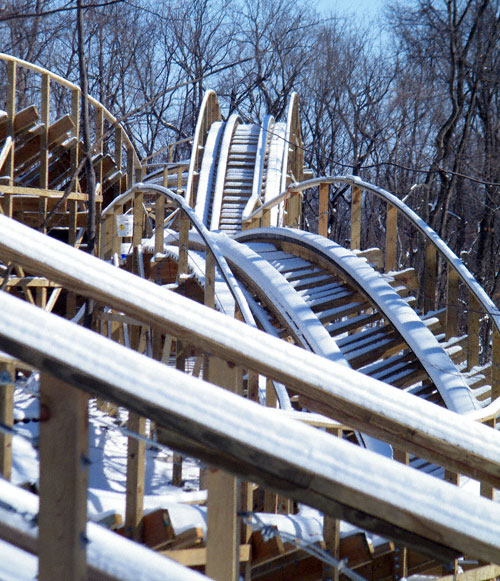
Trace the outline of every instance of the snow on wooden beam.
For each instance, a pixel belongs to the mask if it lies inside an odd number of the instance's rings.
[[[485,561],[496,561],[500,550],[500,507],[491,501],[473,496],[461,489],[288,418],[279,418],[276,413],[237,395],[171,368],[128,349],[97,334],[35,307],[6,293],[0,293],[0,348],[14,356],[77,387],[118,403],[139,414],[150,418],[165,429],[165,434],[179,450],[193,455],[216,467],[226,469],[246,479],[266,486],[281,494],[314,507],[335,518],[340,518],[389,538],[394,538],[434,557],[448,560],[463,552]],[[460,429],[465,421],[460,419]]]
[[[43,235],[19,223],[0,215],[0,257],[21,264],[31,271],[46,277],[81,295],[89,296],[171,335],[250,370],[256,370],[284,384],[310,400],[313,411],[318,411],[350,426],[457,472],[470,476],[500,489],[500,433],[462,417],[458,422],[455,414],[366,376],[263,333],[240,322],[223,315]]]
[[[143,546],[122,537],[94,523],[88,522],[87,530],[88,580],[93,581],[136,581],[141,578],[146,578],[150,581],[163,581],[167,579],[175,579],[179,581],[199,581],[206,580],[205,576],[189,569]],[[0,538],[28,553],[36,555],[38,551],[38,532],[37,519],[39,500],[37,496],[0,479]]]

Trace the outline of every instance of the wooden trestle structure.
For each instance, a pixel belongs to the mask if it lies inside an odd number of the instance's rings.
[[[0,64],[6,80],[5,111],[0,112],[0,275],[0,369],[0,425],[13,426],[13,385],[16,372],[41,371],[41,400],[45,415],[40,434],[40,500],[38,536],[0,514],[0,538],[39,556],[39,579],[120,579],[125,573],[109,572],[81,540],[86,528],[86,425],[89,393],[110,412],[116,403],[129,411],[128,429],[144,437],[146,417],[156,423],[158,442],[211,465],[200,473],[200,486],[207,488],[207,537],[196,527],[176,536],[166,509],[144,516],[144,440],[129,437],[126,510],[121,534],[220,581],[235,579],[309,581],[347,576],[322,557],[327,553],[365,580],[397,579],[417,574],[479,580],[500,577],[500,509],[494,501],[500,482],[500,437],[495,428],[500,408],[500,313],[459,259],[415,213],[390,193],[349,175],[314,179],[304,168],[297,95],[293,95],[285,122],[267,117],[262,125],[245,124],[236,114],[224,121],[214,92],[206,93],[188,161],[175,162],[171,155],[161,171],[148,174],[119,121],[92,98],[93,161],[97,176],[98,258],[85,255],[88,197],[81,161],[80,88],[47,71],[2,54]],[[277,513],[293,516],[300,501],[324,513],[321,555],[253,528],[237,515]],[[350,226],[347,250],[330,240],[331,188],[350,189]],[[386,214],[383,248],[361,249],[368,200],[375,200]],[[425,256],[422,281],[410,264],[401,269],[398,254],[398,226],[417,239]],[[310,190],[318,193],[317,233],[303,232],[302,199]],[[0,430],[0,471],[8,481],[12,466],[11,433]],[[354,476],[354,468],[376,467],[374,448],[389,454],[369,477]],[[285,430],[289,441],[307,442],[277,453],[274,443]],[[460,489],[464,479],[478,480],[482,499]],[[238,420],[210,419],[226,406]],[[182,456],[175,454],[174,481],[181,482]],[[341,535],[341,520],[358,527]],[[196,394],[202,384],[207,393],[202,406]],[[370,532],[384,538],[374,545]],[[91,320],[83,313],[93,303]],[[353,456],[352,464],[334,460]],[[77,325],[85,321],[94,333]]]

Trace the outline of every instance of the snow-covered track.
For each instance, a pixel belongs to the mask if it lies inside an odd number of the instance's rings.
[[[414,390],[427,397],[438,391],[442,402],[451,410],[465,413],[478,407],[465,379],[423,321],[382,275],[367,264],[366,260],[322,237],[296,230],[272,228],[252,230],[238,235],[236,239],[252,248],[287,279],[336,342],[345,358],[354,368],[400,387],[415,385]]]

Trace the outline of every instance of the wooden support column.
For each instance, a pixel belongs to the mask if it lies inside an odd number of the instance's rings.
[[[7,81],[8,85],[7,100],[6,106],[8,118],[7,121],[7,133],[14,141],[15,135],[16,96],[17,82],[17,63],[13,61],[8,61],[8,77]],[[8,173],[9,179],[9,185],[14,185],[15,151],[15,140],[4,166]],[[12,207],[8,208],[4,207],[4,213],[12,218]],[[12,196],[9,195],[5,197],[8,201],[8,205],[12,206]]]
[[[265,488],[264,493],[264,512],[269,513],[278,513],[278,495],[270,490]],[[266,407],[277,408],[277,397],[272,380],[268,378],[266,380]]]
[[[122,129],[119,125],[115,130],[115,161],[118,170],[122,170],[122,154],[123,138]]]
[[[205,575],[218,581],[236,581],[239,577],[239,549],[240,539],[239,520],[236,515],[240,504],[240,497],[238,481],[235,477],[219,469],[209,468],[207,478],[208,485],[207,516],[207,562]],[[209,381],[234,392],[239,392],[241,388],[241,370],[233,364],[211,355],[209,362]]]
[[[447,298],[446,321],[446,338],[448,339],[458,335],[459,289],[459,279],[457,271],[448,262],[447,271]]]
[[[42,100],[41,115],[41,119],[40,119],[44,126],[41,135],[40,162],[40,188],[44,189],[48,189],[49,185],[49,148],[48,144],[49,138],[50,114],[50,78],[47,72],[42,74],[41,95]]]
[[[13,427],[14,390],[14,381],[15,367],[12,362],[0,361],[0,423],[10,427]],[[12,468],[12,436],[0,431],[0,473],[5,479],[10,480]]]
[[[362,201],[362,191],[359,187],[353,186],[351,190],[351,241],[350,246],[351,250],[357,249],[361,249],[361,223]]]
[[[328,228],[329,206],[329,184],[325,183],[321,183],[319,193],[319,205],[318,228],[318,234],[325,237],[328,237]]]
[[[481,481],[480,486],[480,495],[494,501],[495,489],[490,485]],[[489,426],[493,429],[496,429],[496,418],[491,419],[483,423]]]
[[[491,368],[491,384],[492,388],[491,393],[491,401],[493,401],[500,396],[500,333],[497,329],[493,323],[492,342],[492,352],[491,359],[492,363]]]
[[[467,366],[468,370],[479,364],[480,323],[481,307],[475,296],[471,293],[469,293],[468,309],[467,354]]]
[[[397,258],[397,220],[398,212],[396,207],[388,204],[387,206],[386,221],[386,230],[385,253],[385,271],[387,272],[396,270],[397,264],[396,260]]]
[[[165,197],[161,194],[156,195],[155,208],[155,253],[162,253],[164,250],[164,230],[165,208]]]
[[[174,453],[173,458],[172,486],[182,487],[182,470],[183,458],[181,454]],[[177,338],[176,343],[176,369],[185,372],[186,360],[186,344]]]
[[[137,192],[134,197],[133,218],[133,241],[132,239],[133,248],[137,248],[142,242],[143,232],[144,212],[143,201],[143,192]]]
[[[77,237],[78,221],[78,202],[75,200],[68,200],[67,204],[68,206],[68,244],[74,247],[76,246]]]
[[[406,578],[408,575],[408,552],[406,546],[399,546],[395,548],[394,561],[394,575],[396,579]],[[393,456],[394,460],[408,466],[410,459],[410,455],[407,451],[400,449],[393,449]]]
[[[142,180],[143,173],[142,168],[136,168],[135,163],[135,158],[133,150],[127,144],[127,189],[132,187],[136,181],[136,179],[139,175]]]
[[[40,499],[38,549],[39,559],[39,571],[38,580],[43,581],[63,580],[72,581],[87,581],[86,548],[87,541],[86,532],[88,472],[88,398],[87,394],[47,374],[42,374],[40,392],[42,414],[46,413],[47,419],[40,423]]]
[[[95,153],[101,157],[104,151],[103,145],[104,125],[104,120],[103,111],[101,107],[97,107],[95,111],[96,119],[96,136]],[[102,185],[103,181],[103,163],[102,158],[96,163],[95,168],[96,182]]]
[[[335,560],[340,560],[340,520],[326,515],[323,516],[323,536],[326,550]],[[339,581],[339,573],[338,569],[325,563],[323,564],[322,577],[323,581]],[[326,428],[327,432],[337,437],[342,437],[342,430],[335,428]]]
[[[188,272],[188,259],[189,237],[190,221],[188,216],[183,212],[181,211],[179,231],[179,257],[178,264],[177,283],[181,282],[184,277]]]
[[[436,281],[437,277],[437,253],[436,248],[430,241],[426,241],[425,269],[424,272],[424,286],[423,290],[424,294],[423,306],[425,314],[435,308]]]
[[[72,111],[71,118],[73,123],[72,136],[76,138],[75,144],[71,147],[70,161],[71,159],[71,169],[72,173],[78,167],[80,159],[79,143],[80,139],[79,131],[80,127],[80,90],[76,88],[72,90]],[[76,176],[74,191],[79,191],[79,183],[78,176]]]
[[[128,442],[126,500],[125,529],[128,537],[139,541],[141,534],[141,530],[140,526],[143,515],[144,485],[145,479],[145,441],[129,436]],[[142,436],[145,436],[145,419],[134,413],[129,412],[128,425],[129,430]]]

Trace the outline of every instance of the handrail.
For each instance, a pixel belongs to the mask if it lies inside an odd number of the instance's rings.
[[[124,204],[131,200],[136,192],[140,192],[153,191],[176,203],[179,208],[188,216],[191,222],[212,254],[231,293],[246,323],[251,324],[255,326],[255,322],[246,300],[239,286],[236,282],[223,255],[219,251],[212,235],[185,199],[171,190],[163,186],[147,183],[137,183],[126,192],[114,199],[103,211],[101,215],[101,220],[112,213],[115,208]]]
[[[472,497],[468,492],[406,466],[354,446],[344,440],[277,414],[244,398],[134,352],[119,344],[35,307],[5,293],[1,293],[0,328],[0,347],[80,390],[96,393],[154,421],[164,428],[163,440],[172,446],[216,466],[276,490],[289,491],[291,498],[374,532],[387,535],[430,552],[434,556],[456,558],[457,553],[465,552],[486,561],[495,560],[500,546],[500,508],[490,500]],[[499,441],[500,435],[486,427],[470,422],[477,431],[490,433]],[[200,305],[203,310],[221,316],[223,325],[228,319]],[[93,258],[92,265],[86,261],[90,272],[98,259]],[[263,335],[277,345],[283,341]],[[462,509],[457,523],[455,513],[457,507]],[[305,367],[315,374],[312,361]],[[329,377],[325,369],[320,374],[324,379]],[[386,483],[390,482],[390,494],[386,494]],[[429,500],[423,503],[424,490]],[[416,486],[407,486],[410,479]],[[78,500],[86,503],[86,496]]]
[[[79,86],[44,68],[13,56],[4,53],[0,53],[0,60],[13,62],[42,75],[48,75],[50,79],[69,89],[81,91]],[[89,95],[88,98],[89,102],[102,111],[107,121],[114,125],[120,126],[120,121],[103,105],[96,99]],[[140,165],[140,161],[134,146],[125,131],[122,131],[123,140],[133,153],[134,159],[134,165]]]
[[[315,178],[296,183],[290,184],[286,190],[259,208],[249,216],[248,220],[260,217],[262,213],[282,201],[288,194],[301,192],[309,188],[316,187],[322,184],[345,184],[357,187],[370,192],[382,199],[402,213],[436,248],[457,273],[460,278],[493,321],[498,332],[500,333],[500,310],[494,303],[464,264],[431,227],[401,200],[384,189],[364,181],[357,176],[348,175],[344,176],[329,176]]]
[[[310,410],[322,413],[379,438],[452,470],[500,487],[500,434],[490,428],[397,389],[274,337],[186,298],[31,229],[13,220],[0,215],[0,256],[59,283],[69,290],[124,312],[147,325],[163,330],[219,357],[278,381],[308,398]],[[5,328],[7,338],[0,348],[8,352],[10,332],[17,325],[16,319]],[[77,342],[70,341],[67,346],[77,346]]]

